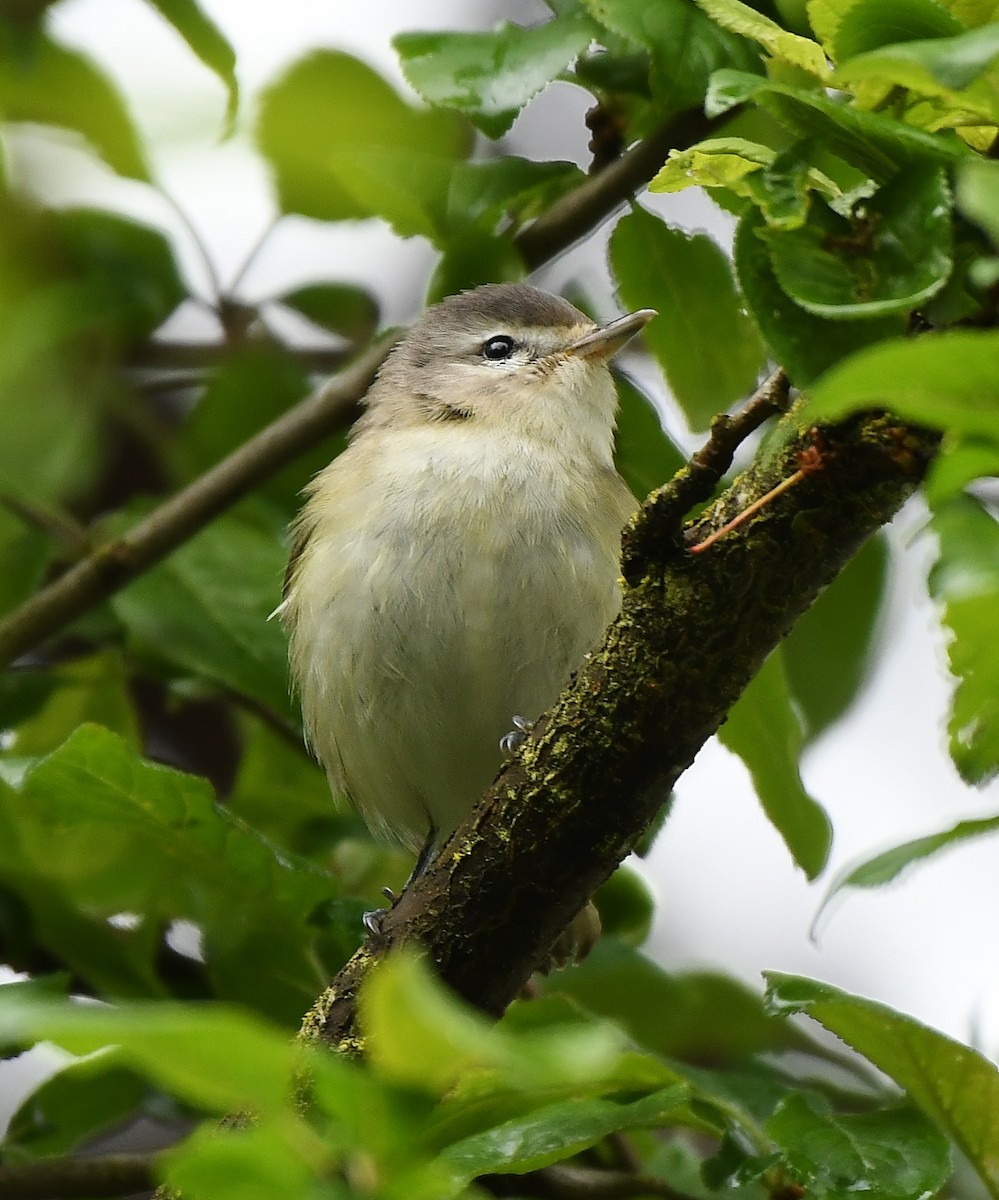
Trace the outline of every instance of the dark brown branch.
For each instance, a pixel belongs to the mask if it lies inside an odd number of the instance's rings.
[[[662,167],[670,150],[689,146],[710,135],[720,122],[707,118],[700,109],[691,109],[673,116],[662,127],[562,198],[516,236],[515,243],[525,263],[533,269],[557,255],[591,232],[624,203]]]
[[[7,665],[137,577],[194,534],[208,522],[322,438],[328,436],[349,420],[390,346],[391,339],[382,339],[344,372],[330,381],[181,491],[168,499],[127,533],[99,547],[0,621],[0,667]]]
[[[935,436],[883,416],[865,416],[823,431],[819,466],[703,554],[691,555],[675,530],[647,537],[643,526],[656,516],[656,497],[645,506],[628,532],[632,549],[622,613],[558,701],[422,877],[410,885],[384,919],[378,939],[369,938],[306,1017],[301,1037],[321,1039],[350,1054],[364,1048],[354,1001],[367,970],[386,949],[402,944],[421,945],[446,983],[479,1009],[494,1016],[502,1012],[579,909],[639,840],[675,783],[779,641],[867,538],[891,517],[918,483],[937,444]],[[787,417],[782,447],[769,449],[696,523],[702,537],[798,469],[820,440]]]
[[[124,1196],[150,1190],[156,1186],[154,1171],[156,1156],[144,1154],[122,1154],[98,1158],[63,1158],[30,1162],[8,1166],[0,1166],[0,1195],[6,1200],[74,1200],[78,1198]]]

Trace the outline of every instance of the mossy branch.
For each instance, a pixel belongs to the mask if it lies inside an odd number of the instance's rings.
[[[379,938],[369,938],[305,1018],[301,1037],[322,1039],[348,1054],[364,1048],[355,1000],[368,968],[383,952],[402,943],[422,945],[444,981],[485,1013],[497,1015],[513,999],[572,917],[638,842],[678,778],[723,720],[734,702],[796,620],[871,534],[891,518],[915,487],[936,447],[936,436],[883,415],[864,415],[831,429],[801,429],[793,416],[783,418],[782,435],[698,520],[691,540],[698,541],[798,471],[798,480],[702,553],[692,554],[679,522],[661,520],[663,511],[672,511],[676,484],[653,495],[626,532],[627,571],[622,612],[556,703],[427,871],[406,890],[386,917]]]

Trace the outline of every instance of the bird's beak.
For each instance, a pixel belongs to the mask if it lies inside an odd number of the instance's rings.
[[[607,361],[615,355],[654,317],[658,315],[656,310],[644,309],[623,316],[585,335],[567,347],[567,352],[588,359]]]

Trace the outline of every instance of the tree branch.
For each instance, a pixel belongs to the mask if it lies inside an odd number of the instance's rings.
[[[98,1158],[65,1158],[41,1160],[0,1167],[0,1195],[6,1200],[73,1200],[77,1198],[123,1196],[150,1190],[156,1186],[154,1175],[156,1154],[122,1154]]]
[[[5,666],[102,601],[162,559],[218,515],[304,451],[345,423],[371,382],[394,339],[382,338],[340,375],[331,380],[156,509],[125,534],[98,547],[0,621],[0,667]]]
[[[632,147],[623,155],[559,200],[547,211],[517,234],[514,241],[525,263],[532,269],[553,258],[596,228],[661,168],[670,150],[690,146],[708,136],[722,122],[707,118],[700,108],[687,110],[673,116],[656,131]]]
[[[566,925],[639,840],[675,783],[785,633],[869,536],[890,518],[917,485],[937,445],[937,437],[884,415],[866,415],[827,430],[802,430],[786,416],[781,446],[769,448],[697,521],[698,535],[718,527],[799,469],[804,456],[816,460],[810,471],[704,553],[690,555],[680,529],[659,521],[657,493],[646,503],[627,531],[630,558],[621,614],[556,703],[424,875],[412,883],[385,917],[378,938],[369,938],[306,1016],[300,1037],[323,1040],[349,1054],[364,1049],[356,1006],[357,992],[373,962],[394,945],[421,945],[445,982],[481,1011],[498,1016],[518,992]]]

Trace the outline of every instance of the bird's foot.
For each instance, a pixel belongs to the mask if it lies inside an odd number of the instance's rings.
[[[521,716],[513,716],[512,721],[514,728],[500,739],[500,749],[505,755],[510,755],[520,747],[530,734],[534,726],[533,722]]]

